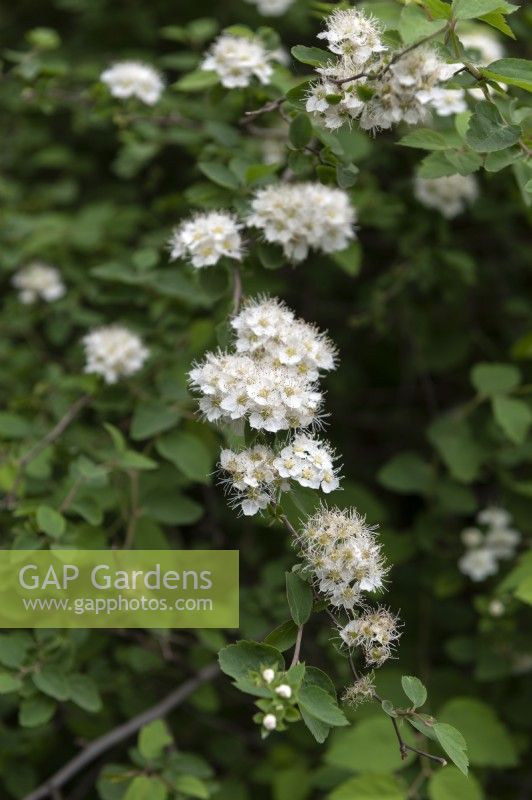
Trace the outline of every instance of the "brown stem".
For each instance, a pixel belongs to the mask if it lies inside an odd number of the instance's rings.
[[[293,656],[291,661],[290,668],[299,662],[299,658],[300,654],[302,640],[304,625],[299,625],[298,629]]]
[[[255,110],[245,112],[244,117],[240,120],[241,124],[246,124],[262,114],[268,113],[279,109],[286,100],[286,97],[281,97],[267,103]]]
[[[57,424],[18,461],[18,470],[12,488],[5,498],[4,503],[7,508],[13,508],[23,476],[26,466],[32,461],[49,445],[58,439],[73,421],[82,409],[89,404],[92,396],[87,394],[78,399],[68,410]]]
[[[101,755],[133,735],[145,725],[154,720],[163,717],[180,705],[198,688],[215,677],[218,671],[218,664],[211,664],[199,671],[197,676],[186,681],[179,687],[158,703],[144,711],[135,717],[118,726],[92,742],[39,787],[25,796],[22,800],[41,800],[47,797],[55,797],[59,789],[86,766],[94,761]]]

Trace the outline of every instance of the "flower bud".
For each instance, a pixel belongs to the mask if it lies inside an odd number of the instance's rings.
[[[274,714],[267,714],[263,719],[263,727],[268,731],[272,731],[276,729],[277,725],[277,719]]]
[[[290,686],[286,684],[280,684],[274,691],[281,697],[287,699],[291,698],[292,694],[292,690]]]
[[[269,684],[274,680],[275,676],[275,671],[271,668],[267,668],[263,670],[262,675],[263,680],[268,684]]]

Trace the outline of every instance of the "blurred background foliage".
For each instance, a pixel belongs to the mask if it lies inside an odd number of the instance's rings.
[[[245,207],[252,188],[287,167],[311,180],[318,162],[314,154],[291,153],[282,121],[272,116],[255,129],[237,124],[243,112],[270,98],[261,87],[229,93],[216,86],[201,94],[174,91],[171,84],[196,67],[207,44],[227,24],[272,25],[284,47],[313,42],[320,20],[303,0],[297,0],[285,16],[265,21],[248,2],[98,0],[22,1],[2,9],[2,166],[0,372],[2,389],[0,487],[8,496],[16,479],[18,459],[86,392],[94,396],[67,432],[27,466],[16,508],[2,510],[3,547],[120,547],[135,513],[134,547],[237,547],[241,554],[241,636],[260,639],[287,618],[283,573],[294,561],[284,530],[233,516],[212,476],[221,437],[196,419],[185,376],[193,359],[225,340],[231,277],[224,267],[201,271],[168,262],[166,244],[171,228],[193,208]],[[467,783],[453,768],[418,779],[419,765],[399,759],[390,725],[377,707],[348,712],[354,723],[319,747],[301,725],[261,743],[251,722],[250,700],[219,678],[204,685],[168,721],[176,744],[174,797],[293,800],[329,796],[335,800],[397,800],[401,798],[525,800],[532,792],[529,773],[532,639],[526,613],[531,600],[532,562],[524,556],[519,570],[476,585],[458,571],[461,531],[485,505],[500,505],[511,512],[526,544],[531,534],[532,450],[529,401],[532,379],[532,300],[530,210],[511,170],[479,174],[480,197],[467,212],[450,221],[418,204],[413,195],[413,178],[420,152],[397,146],[393,133],[371,137],[354,131],[343,136],[344,155],[360,171],[346,184],[359,213],[358,242],[347,258],[312,255],[297,268],[278,263],[275,253],[251,247],[242,272],[245,294],[277,293],[305,319],[327,329],[340,347],[341,367],[327,381],[328,435],[342,455],[346,480],[334,503],[355,506],[380,528],[392,569],[391,605],[400,611],[405,625],[397,662],[379,671],[379,691],[395,701],[401,672],[419,675],[428,687],[434,714],[460,728],[468,742],[473,775]],[[108,631],[6,632],[0,635],[0,795],[22,798],[88,741],[141,711],[207,663],[236,631]],[[141,333],[152,353],[145,370],[128,382],[104,389],[84,373],[80,338],[93,325],[123,321]],[[164,71],[169,87],[155,109],[114,102],[97,79],[110,61],[140,58]],[[35,258],[58,266],[68,291],[57,303],[22,307],[10,282],[15,270]],[[64,798],[123,798],[107,761],[128,761],[127,746],[107,754],[64,790]],[[341,689],[349,672],[318,619],[305,637],[303,658],[334,673]],[[531,40],[532,11],[524,6],[511,20],[517,39],[503,42],[508,54],[525,56]],[[66,524],[43,531],[36,510],[43,505],[60,511]],[[285,148],[274,168],[264,162],[265,131]],[[364,5],[387,20],[401,12],[400,4],[377,0]],[[130,754],[138,768],[154,755],[146,741]],[[484,361],[496,366],[484,382],[471,370]],[[278,67],[275,84],[283,91],[289,85],[288,68]],[[493,401],[502,396],[526,406],[518,413]],[[494,597],[505,603],[502,617],[489,613]],[[230,165],[213,175],[211,164]],[[300,506],[313,501],[301,491]]]

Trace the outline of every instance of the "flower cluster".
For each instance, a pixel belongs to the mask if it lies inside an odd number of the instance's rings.
[[[327,338],[312,326],[296,319],[292,312],[276,300],[260,299],[249,304],[231,321],[236,333],[236,352],[210,352],[200,364],[195,364],[189,374],[192,387],[202,395],[198,406],[208,420],[229,423],[245,419],[253,429],[274,433],[282,430],[307,428],[318,420],[323,398],[317,387],[317,379],[321,371],[333,369],[335,365],[335,350]],[[294,332],[300,337],[300,342],[294,343]],[[284,325],[280,324],[280,318],[284,319]]]
[[[150,106],[157,103],[164,89],[164,83],[158,71],[149,65],[134,61],[126,61],[116,63],[104,71],[101,75],[101,81],[107,85],[112,96],[122,99],[135,97],[145,104]]]
[[[290,489],[292,480],[304,487],[320,489],[327,494],[339,487],[340,482],[334,464],[334,456],[328,444],[305,434],[299,434],[277,453],[269,447],[259,445],[237,452],[227,449],[222,450],[220,457],[220,466],[225,476],[223,482],[234,495],[232,504],[240,509],[245,516],[254,515],[276,501],[279,494]]]
[[[258,12],[264,16],[272,17],[275,16],[282,16],[292,4],[294,0],[247,0],[257,7]]]
[[[345,690],[342,699],[345,704],[356,708],[357,707],[373,697],[375,692],[375,687],[372,674],[368,674],[359,677],[349,686]]]
[[[326,19],[326,30],[317,35],[326,40],[329,49],[337,58],[317,69],[322,79],[310,88],[306,108],[327,128],[334,129],[358,119],[361,128],[367,130],[386,129],[401,121],[415,124],[427,118],[430,107],[443,116],[467,109],[463,90],[445,90],[440,85],[461,68],[460,64],[444,64],[432,47],[420,47],[404,53],[389,53],[382,41],[380,24],[361,10],[352,8],[336,11]]]
[[[259,673],[253,674],[255,684],[270,695],[256,702],[260,712],[253,719],[261,725],[263,738],[275,730],[285,730],[285,722],[297,719],[299,715],[294,713],[294,704],[296,700],[295,685],[290,685],[288,672],[277,672],[273,667],[266,667]]]
[[[140,337],[125,327],[114,325],[97,328],[89,332],[83,339],[87,364],[84,371],[101,375],[107,384],[114,384],[121,378],[129,376],[140,370],[149,355],[149,351],[144,345]]]
[[[171,259],[187,258],[195,268],[202,268],[216,264],[223,256],[235,260],[242,260],[242,243],[240,232],[242,225],[238,223],[234,216],[226,212],[214,211],[197,215],[191,219],[183,221],[173,233],[170,241]]]
[[[317,183],[306,182],[290,184],[275,184],[259,189],[252,201],[252,211],[247,221],[248,225],[259,229],[267,242],[280,245],[286,257],[295,262],[305,259],[310,249],[327,253],[344,250],[355,236],[354,227],[356,216],[355,211],[346,192],[338,188],[334,188]]]
[[[25,304],[32,304],[40,299],[46,302],[52,302],[64,296],[66,290],[59,272],[55,267],[37,261],[29,264],[15,273],[12,279],[12,284],[18,291],[19,300]]]
[[[479,512],[476,520],[478,525],[485,528],[485,532],[479,527],[472,527],[464,529],[461,535],[462,541],[467,549],[458,562],[459,569],[473,581],[479,582],[498,572],[500,560],[509,559],[513,557],[521,539],[521,533],[511,527],[512,520],[511,516],[506,510],[494,507],[489,507]]]
[[[416,177],[414,187],[414,194],[418,201],[427,208],[435,209],[448,219],[452,219],[464,211],[466,207],[474,202],[478,195],[478,185],[476,179],[471,175],[464,176],[458,174],[432,179],[427,179]]]
[[[399,637],[397,617],[387,609],[380,607],[376,609],[365,610],[357,617],[349,622],[340,631],[341,638],[349,648],[358,647],[362,649],[367,665],[380,666],[389,659],[395,642]]]
[[[275,58],[275,54],[267,50],[260,39],[241,36],[226,33],[219,36],[208,51],[201,65],[203,70],[216,72],[223,86],[227,88],[248,87],[253,78],[257,78],[262,84],[269,84],[273,73],[271,62]]]

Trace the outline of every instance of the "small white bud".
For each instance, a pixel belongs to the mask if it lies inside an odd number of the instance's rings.
[[[292,688],[286,684],[280,684],[274,691],[281,697],[287,699],[291,698],[292,694]]]
[[[505,607],[503,603],[498,599],[493,599],[489,605],[489,612],[492,617],[499,617],[503,616],[505,611]]]
[[[463,543],[467,548],[471,548],[479,546],[482,544],[484,537],[481,531],[477,528],[473,527],[470,527],[463,530],[461,534],[461,538]]]
[[[277,726],[277,719],[274,714],[267,714],[263,719],[263,726],[266,730],[271,731],[275,730]]]
[[[269,684],[274,680],[275,676],[275,671],[271,668],[266,668],[268,669],[264,669],[262,673],[262,677],[267,684]]]

